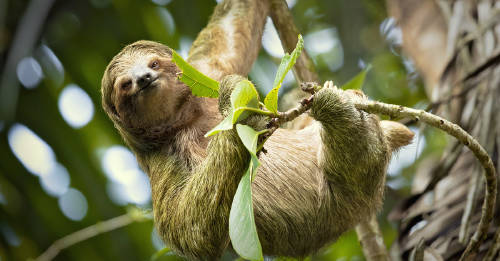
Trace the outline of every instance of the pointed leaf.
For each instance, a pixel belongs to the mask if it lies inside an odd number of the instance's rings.
[[[229,218],[229,233],[233,248],[241,257],[250,260],[263,260],[262,248],[258,236],[254,218],[252,201],[251,178],[251,168],[250,165],[245,174],[242,178],[238,186],[232,205]]]
[[[301,35],[298,35],[298,41],[296,47],[291,54],[285,54],[280,63],[273,86],[273,88],[267,95],[264,101],[264,103],[267,109],[272,112],[277,113],[278,95],[279,90],[286,75],[296,62],[297,59],[300,55],[302,51],[304,45],[303,43],[303,39]]]
[[[232,117],[232,113],[229,114],[229,115],[216,126],[211,130],[205,134],[205,137],[208,137],[216,134],[220,132],[220,131],[232,129],[233,128]]]
[[[257,168],[260,164],[260,162],[256,154],[257,152],[257,141],[258,143],[259,132],[256,132],[254,129],[247,125],[237,124],[236,129],[239,137],[244,145],[251,154],[250,171],[252,182],[255,177],[256,172]]]
[[[247,80],[241,80],[237,85],[231,94],[231,103],[233,111],[233,115],[232,122],[234,125],[238,120],[242,120],[247,117],[250,114],[246,111],[240,110],[237,108],[246,107],[259,108],[259,96],[257,90],[251,82]]]
[[[277,72],[274,83],[273,82],[273,87],[276,87],[282,83],[286,75],[296,62],[297,59],[300,55],[302,51],[304,46],[304,42],[302,37],[299,33],[298,37],[298,41],[295,48],[292,52],[291,54],[286,54],[282,59],[278,69]]]
[[[342,89],[347,90],[345,89],[361,90],[362,87],[366,77],[366,75],[371,68],[371,65],[369,65],[348,82],[341,87]]]
[[[242,142],[249,152],[253,154],[256,154],[257,143],[258,139],[259,133],[254,130],[254,129],[247,125],[240,124],[236,124],[236,129],[239,136]]]
[[[180,80],[190,87],[193,94],[200,97],[206,97],[217,98],[219,95],[219,84],[218,82],[203,74],[199,71],[190,65],[178,54],[174,51],[172,51],[172,60],[179,68],[183,72],[179,78]]]

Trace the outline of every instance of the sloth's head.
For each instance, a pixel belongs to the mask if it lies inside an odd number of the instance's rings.
[[[127,46],[111,60],[104,73],[101,86],[103,107],[129,145],[133,145],[131,139],[135,139],[140,143],[144,143],[145,139],[158,140],[167,133],[181,127],[191,121],[194,115],[193,108],[187,108],[192,97],[190,89],[177,79],[178,68],[172,61],[172,50],[167,46],[151,41],[138,41]],[[190,111],[192,113],[181,113]]]

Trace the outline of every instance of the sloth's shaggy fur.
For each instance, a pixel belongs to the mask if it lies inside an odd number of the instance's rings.
[[[189,59],[198,69],[221,82],[220,100],[192,96],[188,87],[175,78],[179,70],[171,60],[171,50],[164,45],[147,41],[140,41],[127,46],[111,61],[104,74],[102,82],[103,107],[126,142],[135,153],[142,167],[150,177],[155,224],[164,241],[179,254],[193,260],[211,260],[219,258],[230,243],[228,232],[229,211],[238,184],[248,164],[249,154],[233,130],[222,132],[209,139],[202,136],[220,121],[229,103],[227,99],[236,83],[245,78],[234,75],[223,77],[232,73],[247,74],[259,48],[250,44],[260,37],[269,5],[265,0],[254,1],[226,2],[217,8],[210,23],[195,43]],[[316,251],[359,222],[375,213],[382,203],[386,170],[392,151],[410,142],[414,135],[404,126],[394,122],[379,121],[376,116],[357,110],[353,105],[353,101],[366,98],[358,92],[343,91],[335,88],[324,88],[315,95],[310,114],[316,122],[301,130],[278,129],[265,144],[267,153],[260,153],[261,165],[252,186],[255,217],[258,232],[265,255],[302,257]],[[150,73],[155,80],[143,89],[138,84],[138,77],[145,72]],[[257,128],[262,127],[262,123],[255,117],[247,123]],[[232,36],[224,33],[224,23],[232,24]],[[225,54],[220,51],[232,46],[234,54]],[[238,55],[249,61],[238,61]]]

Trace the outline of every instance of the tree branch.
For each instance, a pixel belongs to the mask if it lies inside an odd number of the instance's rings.
[[[367,101],[355,104],[358,109],[371,113],[378,113],[387,115],[396,118],[407,117],[416,118],[432,126],[440,129],[453,136],[471,150],[479,161],[485,170],[484,174],[486,182],[485,199],[483,203],[481,218],[476,231],[467,246],[460,259],[461,260],[467,260],[475,255],[481,243],[485,238],[487,234],[489,226],[493,218],[497,191],[497,182],[496,171],[492,161],[485,149],[468,133],[459,126],[442,118],[422,110],[418,110],[396,105],[387,104],[375,101]]]
[[[286,52],[291,53],[294,49],[297,43],[297,35],[299,35],[299,31],[296,26],[293,20],[293,17],[289,9],[285,0],[271,0],[271,17],[279,35],[283,47]],[[318,76],[314,68],[314,64],[304,49],[298,58],[293,70],[298,83],[309,82],[318,82]]]
[[[493,219],[497,192],[497,180],[496,171],[492,161],[485,149],[481,146],[477,140],[459,126],[440,117],[422,110],[418,110],[398,105],[388,104],[376,101],[365,100],[357,102],[354,104],[357,109],[376,114],[383,114],[395,118],[411,118],[419,120],[444,131],[455,138],[471,150],[485,170],[484,174],[486,183],[485,198],[482,208],[481,218],[476,231],[467,246],[460,259],[461,260],[467,260],[475,255],[481,243],[486,237],[490,223]],[[302,85],[303,90],[313,93],[309,98],[303,100],[299,106],[279,115],[279,118],[274,118],[268,126],[270,130],[262,136],[266,139],[282,124],[295,118],[310,109],[314,96],[314,91],[319,88]],[[377,234],[375,229],[371,229],[373,238],[369,239],[365,238],[366,233],[358,234],[361,239],[372,241],[377,241]],[[360,224],[362,228],[370,228],[371,224]],[[378,250],[373,254],[382,253],[382,250]],[[363,244],[364,251],[370,251]],[[325,86],[332,83],[326,82]]]
[[[362,247],[363,253],[365,257],[368,261],[386,261],[390,260],[390,258],[384,243],[380,229],[375,214],[366,222],[362,222],[355,227],[355,230]]]
[[[49,261],[54,259],[62,250],[72,246],[78,243],[86,240],[101,234],[126,226],[135,222],[140,222],[150,220],[151,216],[138,209],[134,208],[123,215],[115,217],[105,221],[101,222],[95,224],[80,230],[72,233],[57,240],[44,252],[40,256],[35,259],[35,261]]]

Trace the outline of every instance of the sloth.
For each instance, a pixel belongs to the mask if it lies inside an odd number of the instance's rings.
[[[217,260],[224,251],[231,248],[228,229],[230,207],[239,182],[247,167],[250,156],[234,129],[221,132],[207,139],[203,135],[222,120],[229,110],[229,98],[234,87],[248,72],[257,55],[265,18],[269,10],[269,3],[264,0],[252,1],[227,1],[217,6],[207,27],[201,32],[190,51],[188,62],[204,73],[221,82],[219,99],[195,97],[187,86],[177,79],[180,69],[172,61],[172,51],[168,46],[150,41],[139,41],[126,46],[111,61],[104,73],[102,81],[102,103],[104,109],[150,179],[155,226],[164,242],[178,254],[192,260]],[[377,116],[355,109],[354,102],[367,98],[360,92],[343,91],[328,84],[315,95],[309,115],[314,119],[313,123],[301,130],[279,129],[265,142],[266,153],[259,153],[261,165],[252,184],[254,212],[258,235],[265,255],[274,256],[303,257],[336,240],[342,233],[375,214],[382,204],[386,171],[392,152],[412,141],[413,133],[403,125],[392,121],[380,121]],[[266,123],[260,116],[252,116],[243,122],[257,129],[263,129]]]

